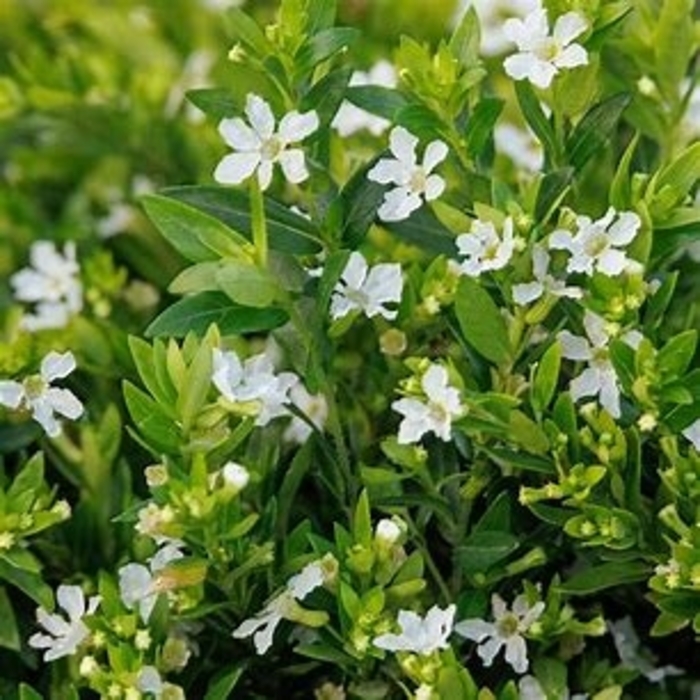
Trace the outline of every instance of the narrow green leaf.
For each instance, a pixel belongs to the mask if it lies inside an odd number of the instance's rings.
[[[123,391],[126,404],[132,419],[139,431],[155,448],[169,452],[177,450],[180,443],[180,435],[174,422],[163,407],[144,392],[126,380],[123,384]]]
[[[650,566],[644,563],[635,561],[623,561],[606,563],[586,569],[580,573],[576,574],[563,583],[555,587],[561,592],[570,595],[589,595],[610,588],[644,580],[650,575],[652,570]]]
[[[505,559],[519,547],[519,541],[513,534],[506,532],[482,530],[471,534],[455,552],[458,561],[464,572],[468,575],[476,573],[483,573],[496,564]]]
[[[504,101],[498,98],[484,98],[477,104],[469,118],[467,123],[466,144],[467,151],[472,158],[476,158],[480,156],[493,132],[494,127],[504,107]]]
[[[371,113],[394,122],[398,112],[404,108],[409,104],[405,97],[395,89],[378,86],[352,86],[347,89],[346,98],[354,105]]]
[[[535,217],[538,222],[545,223],[550,219],[566,195],[573,178],[574,172],[573,168],[564,168],[549,173],[543,176],[540,181],[538,189],[535,207]]]
[[[227,9],[227,25],[232,32],[236,40],[240,41],[243,45],[256,54],[261,58],[274,53],[274,47],[266,37],[263,31],[253,19],[245,12],[235,7]]]
[[[543,110],[537,97],[529,82],[523,80],[515,82],[515,90],[521,110],[526,121],[540,141],[550,160],[556,163],[558,151],[557,143],[553,129]]]
[[[541,414],[546,410],[553,398],[557,387],[561,363],[561,344],[554,341],[543,355],[536,368],[532,385],[531,398],[532,405],[536,412]]]
[[[0,620],[2,620],[2,624],[0,624],[0,646],[13,651],[20,651],[21,647],[21,642],[13,607],[5,587],[0,586]]]
[[[321,31],[310,38],[302,47],[295,56],[295,66],[299,74],[307,73],[315,66],[331,57],[341,50],[353,44],[360,36],[359,30],[351,27],[333,27]]]
[[[237,666],[232,669],[226,669],[216,674],[209,683],[204,700],[228,700],[241,677],[244,671],[243,666]]]

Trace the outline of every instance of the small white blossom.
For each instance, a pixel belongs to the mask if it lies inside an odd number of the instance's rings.
[[[378,522],[375,528],[375,538],[383,544],[391,546],[397,543],[402,535],[402,529],[398,522],[394,519],[382,518]]]
[[[369,268],[365,259],[361,253],[353,251],[350,255],[339,281],[335,286],[331,300],[330,311],[333,321],[341,318],[355,310],[362,311],[369,319],[379,314],[388,320],[396,319],[397,311],[386,308],[386,304],[398,304],[401,300],[403,285],[401,265],[397,263],[380,263]]]
[[[568,12],[558,18],[550,35],[546,9],[536,9],[523,20],[509,19],[504,26],[504,32],[507,38],[518,46],[519,52],[507,58],[504,63],[504,69],[511,78],[518,80],[526,79],[539,88],[548,88],[555,76],[561,70],[588,64],[588,56],[586,50],[579,44],[571,42],[587,30],[588,24],[583,16],[576,12]]]
[[[513,286],[513,300],[520,305],[526,305],[535,301],[545,294],[549,294],[556,297],[564,297],[578,299],[582,298],[584,292],[578,287],[566,285],[565,281],[556,279],[549,274],[550,256],[543,246],[535,245],[532,252],[534,281]]]
[[[448,147],[442,140],[435,140],[429,143],[425,150],[422,164],[418,164],[416,150],[419,139],[400,126],[391,130],[390,137],[390,150],[394,157],[381,159],[368,173],[368,179],[381,184],[393,184],[397,186],[385,193],[383,202],[378,211],[379,218],[384,221],[399,221],[407,218],[426,201],[431,201],[439,197],[445,189],[445,180],[440,176],[431,172],[448,156]]]
[[[390,121],[382,117],[377,116],[364,110],[345,100],[338,111],[332,123],[332,127],[336,130],[341,137],[347,137],[365,129],[375,136],[380,136],[390,125]],[[374,65],[368,72],[354,71],[349,82],[349,87],[362,86],[377,86],[391,88],[396,87],[396,71],[393,65],[384,59]]]
[[[505,659],[517,673],[525,673],[529,665],[526,642],[523,636],[541,615],[545,606],[543,602],[537,602],[530,608],[525,595],[516,596],[510,611],[503,599],[498,594],[494,594],[491,599],[494,622],[489,622],[479,619],[469,619],[456,624],[453,630],[466,638],[478,643],[477,653],[483,661],[485,666],[490,666],[502,647],[505,647]]]
[[[67,377],[76,367],[75,357],[69,352],[61,354],[51,350],[42,360],[39,374],[26,377],[22,383],[11,380],[0,380],[0,404],[13,409],[23,408],[30,411],[33,417],[42,427],[49,437],[57,437],[61,432],[61,426],[56,417],[56,413],[73,421],[83,414],[83,405],[70,390],[51,386],[52,381]]]
[[[473,222],[470,232],[459,235],[456,240],[460,255],[464,257],[459,268],[462,273],[472,277],[478,277],[485,272],[504,268],[511,259],[515,248],[515,242],[513,234],[513,221],[511,217],[507,217],[504,222],[502,236],[498,234],[492,222],[477,220]]]
[[[690,441],[694,448],[700,453],[700,419],[698,419],[681,431],[683,436]]]
[[[90,597],[86,604],[82,589],[76,585],[61,585],[57,588],[56,595],[58,606],[67,613],[67,618],[59,614],[50,614],[42,607],[38,608],[36,612],[38,622],[48,634],[36,633],[29,639],[29,645],[37,649],[45,649],[44,661],[51,661],[66,656],[73,655],[79,646],[89,635],[89,631],[83,620],[84,616],[94,614],[100,602],[100,596]]]
[[[234,403],[242,403],[255,402],[257,409],[256,426],[264,426],[277,417],[288,415],[287,404],[291,403],[290,391],[299,381],[298,375],[290,372],[275,373],[272,359],[265,353],[253,356],[242,363],[236,352],[213,349],[213,370],[212,381],[225,399]]]
[[[531,173],[535,173],[542,170],[544,162],[544,153],[540,143],[528,130],[520,128],[508,123],[499,123],[494,130],[494,143],[496,152],[504,154],[512,161],[514,165]]]
[[[381,649],[394,652],[410,652],[422,655],[427,655],[439,650],[449,648],[448,639],[452,631],[456,605],[450,605],[444,610],[434,605],[423,618],[414,612],[406,610],[400,610],[398,614],[398,624],[401,629],[401,634],[388,633],[380,635],[373,640],[374,645]]]
[[[301,444],[305,443],[313,431],[313,426],[322,432],[328,416],[328,406],[326,398],[322,393],[311,395],[302,383],[296,383],[289,392],[291,401],[308,419],[312,425],[298,416],[293,416],[291,422],[282,436],[286,441]]]
[[[599,396],[600,403],[615,419],[620,417],[620,394],[616,372],[610,359],[608,347],[610,338],[604,319],[591,311],[586,310],[583,321],[586,337],[576,336],[567,331],[559,332],[558,337],[562,347],[563,358],[585,362],[589,365],[580,375],[571,381],[570,390],[574,400],[592,396]]]
[[[246,487],[250,480],[250,473],[245,467],[235,462],[229,461],[223,467],[221,471],[224,483],[230,488],[234,489],[237,493],[241,491]]]
[[[316,561],[307,565],[297,574],[289,579],[283,592],[274,598],[255,616],[244,621],[234,630],[233,636],[239,639],[248,637],[252,635],[256,651],[260,655],[266,653],[272,644],[275,630],[281,621],[293,614],[297,601],[301,601],[314,590],[323,585],[324,581],[323,569],[320,561]]]
[[[427,402],[413,397],[402,398],[392,403],[392,409],[405,416],[399,426],[398,441],[401,445],[418,442],[423,435],[431,432],[444,441],[450,441],[452,420],[463,413],[459,390],[449,385],[447,369],[437,364],[431,364],[420,380]]]
[[[621,248],[629,244],[635,237],[641,225],[641,218],[635,212],[624,212],[618,213],[611,207],[603,217],[595,221],[586,216],[578,216],[576,220],[577,230],[575,234],[565,230],[557,230],[552,233],[549,240],[550,249],[568,250],[571,255],[568,261],[567,269],[569,273],[583,273],[590,276],[596,271],[608,276],[613,276],[638,266],[636,262],[629,259]]]
[[[279,163],[286,179],[292,183],[301,183],[309,177],[303,150],[289,146],[303,140],[315,132],[319,126],[319,116],[312,110],[302,114],[296,111],[289,112],[281,120],[275,132],[275,118],[269,104],[258,95],[248,94],[245,111],[249,124],[240,118],[224,118],[219,125],[219,133],[234,152],[225,156],[214,171],[214,179],[221,184],[239,184],[255,173],[262,189],[266,190],[271,183],[274,163]]]
[[[125,606],[130,609],[137,609],[144,623],[147,623],[158,598],[163,589],[161,583],[159,572],[172,562],[185,556],[180,550],[182,543],[172,542],[159,549],[149,561],[149,566],[136,563],[130,563],[118,569],[120,597]]]
[[[72,316],[81,311],[83,304],[83,289],[78,276],[80,271],[76,258],[75,244],[71,242],[66,244],[62,256],[52,241],[38,241],[31,246],[30,255],[31,267],[24,268],[10,277],[10,283],[14,291],[14,298],[18,301],[35,304],[35,313],[24,315],[21,325],[29,331],[65,327]]]
[[[547,697],[539,681],[533,675],[526,675],[521,678],[518,683],[519,700],[547,700]]]

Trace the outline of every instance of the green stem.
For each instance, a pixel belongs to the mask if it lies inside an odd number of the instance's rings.
[[[250,180],[251,223],[252,227],[253,242],[258,264],[263,269],[267,269],[268,251],[268,244],[267,227],[265,214],[263,197],[257,177],[253,175]]]
[[[419,546],[425,562],[426,566],[438,588],[445,604],[449,604],[453,599],[448,586],[436,564],[432,557],[424,539],[410,515],[406,514],[402,514]]]

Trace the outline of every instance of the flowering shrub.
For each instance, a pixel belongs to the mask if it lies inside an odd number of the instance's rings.
[[[0,243],[0,263],[8,281],[0,299],[0,690],[2,698],[373,698],[431,700],[696,697],[700,690],[695,635],[700,633],[700,362],[699,206],[700,154],[694,80],[700,34],[690,0],[480,2],[466,8],[436,2],[437,31],[419,3],[337,4],[332,0],[282,0],[277,7],[175,2],[166,10],[96,8],[74,22],[50,10],[43,25],[33,9],[8,10],[3,32],[14,47],[35,33],[36,48],[2,67],[0,113],[3,143],[13,146],[3,172],[6,236]],[[150,59],[148,72],[118,45],[122,36]],[[389,44],[385,25],[392,13],[408,33]],[[65,61],[54,61],[54,46],[65,44]]]

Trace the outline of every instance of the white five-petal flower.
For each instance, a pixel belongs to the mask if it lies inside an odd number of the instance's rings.
[[[478,643],[477,653],[483,661],[485,666],[491,666],[500,649],[505,646],[505,659],[518,674],[526,673],[529,665],[526,642],[523,636],[541,615],[545,606],[543,602],[538,602],[530,607],[524,594],[516,597],[510,611],[503,599],[498,594],[494,594],[491,599],[494,622],[489,622],[479,619],[470,619],[457,623],[454,627],[454,631],[464,637]]]
[[[694,448],[700,453],[700,419],[698,419],[681,431],[683,436],[690,441]]]
[[[546,9],[536,9],[523,20],[511,18],[504,24],[504,32],[507,38],[518,46],[519,52],[507,58],[504,63],[504,69],[509,76],[516,80],[526,79],[539,88],[548,88],[557,73],[562,70],[588,64],[588,56],[586,50],[579,44],[572,41],[587,30],[588,25],[584,17],[576,12],[568,12],[558,18],[550,35]]]
[[[624,212],[618,213],[611,206],[603,217],[594,221],[586,216],[578,216],[576,220],[577,230],[575,234],[565,230],[557,230],[552,233],[549,240],[550,249],[568,250],[571,255],[568,261],[567,269],[569,273],[583,273],[590,276],[596,271],[608,276],[617,275],[628,269],[632,269],[639,264],[628,258],[622,248],[630,243],[635,237],[641,225],[641,218],[635,212]]]
[[[100,602],[100,596],[90,597],[86,605],[85,597],[79,585],[61,585],[57,588],[56,595],[58,606],[67,613],[67,618],[57,613],[50,614],[42,607],[38,608],[36,612],[38,622],[48,634],[37,632],[29,640],[29,645],[37,649],[45,649],[44,661],[51,661],[66,656],[73,655],[79,646],[89,635],[89,631],[83,620],[84,616],[94,614]]]
[[[448,147],[442,140],[435,140],[429,143],[425,150],[422,164],[418,164],[416,150],[419,139],[399,125],[390,132],[390,150],[394,158],[382,158],[368,173],[368,179],[381,184],[393,184],[397,186],[385,193],[383,202],[378,211],[379,218],[384,221],[399,221],[407,218],[426,201],[431,201],[439,197],[445,189],[445,180],[440,176],[431,172],[448,156]]]
[[[78,277],[79,267],[76,258],[75,244],[71,242],[66,244],[62,255],[52,241],[38,241],[31,246],[30,255],[31,266],[23,269],[13,275],[10,280],[16,300],[35,304],[35,314],[25,314],[22,320],[22,326],[31,331],[66,326],[71,317],[82,309],[83,303],[82,285]]]
[[[565,281],[557,279],[549,274],[550,257],[546,249],[540,245],[535,245],[532,252],[534,281],[513,286],[513,300],[520,305],[526,305],[540,298],[546,293],[556,297],[564,297],[578,299],[582,298],[584,292],[578,287],[566,285]]]
[[[515,247],[515,242],[513,234],[513,221],[510,216],[504,220],[502,237],[497,231],[493,223],[488,221],[474,220],[470,232],[462,234],[457,237],[456,242],[460,255],[464,257],[459,268],[462,273],[472,277],[478,277],[485,272],[502,269],[506,266],[512,257]]]
[[[448,639],[452,631],[456,605],[450,605],[444,610],[435,605],[428,611],[424,619],[416,613],[408,610],[400,610],[398,614],[398,624],[401,629],[399,634],[388,633],[380,635],[374,639],[373,643],[378,648],[394,652],[410,652],[422,655],[427,655],[439,650],[449,648]]]
[[[280,121],[277,131],[275,131],[275,118],[269,104],[258,95],[248,94],[245,111],[249,124],[239,117],[222,119],[218,131],[234,152],[225,156],[218,165],[214,173],[215,181],[224,184],[240,184],[256,172],[260,186],[264,191],[271,183],[274,163],[279,163],[286,179],[292,183],[300,183],[307,179],[309,174],[307,169],[303,149],[289,147],[303,140],[315,132],[319,126],[319,119],[316,111],[301,113],[294,111],[287,113]]]
[[[269,355],[262,353],[249,358],[243,363],[234,351],[213,350],[213,370],[212,381],[226,400],[235,403],[257,402],[256,426],[264,426],[277,417],[288,415],[287,404],[291,403],[290,391],[299,381],[299,377],[290,371],[275,374],[273,362]]]
[[[361,253],[353,250],[332,295],[330,309],[332,319],[336,320],[345,316],[355,309],[361,311],[369,318],[380,315],[389,320],[395,319],[398,311],[387,308],[386,304],[398,304],[401,300],[403,285],[401,265],[397,263],[381,263],[369,268],[365,259]]]
[[[314,590],[323,585],[324,581],[323,567],[319,560],[308,564],[297,574],[290,578],[282,592],[274,598],[255,616],[244,621],[234,630],[233,636],[239,639],[246,638],[252,635],[256,651],[260,655],[264,654],[271,647],[275,630],[282,620],[293,618],[297,602],[302,600]]]
[[[605,319],[586,309],[583,321],[586,337],[576,336],[567,331],[559,332],[558,339],[561,344],[563,356],[567,359],[586,362],[588,366],[580,375],[571,381],[570,390],[574,400],[592,396],[599,396],[600,403],[615,419],[620,416],[620,394],[616,373],[609,356],[608,345],[611,337],[606,328]]]
[[[404,416],[399,428],[398,441],[401,445],[418,442],[424,434],[432,432],[444,441],[450,441],[452,420],[462,415],[464,409],[461,403],[459,390],[449,385],[447,370],[441,365],[431,364],[421,379],[421,386],[427,400],[423,400],[413,397],[402,398],[392,403],[392,408]]]
[[[59,414],[71,420],[79,418],[83,412],[83,405],[70,390],[51,386],[52,381],[67,377],[77,366],[72,352],[60,353],[51,350],[42,360],[39,374],[26,377],[22,383],[11,380],[0,380],[0,403],[12,409],[22,408],[31,411],[33,417],[42,427],[49,437],[57,437],[61,432],[61,426],[54,414]]]

